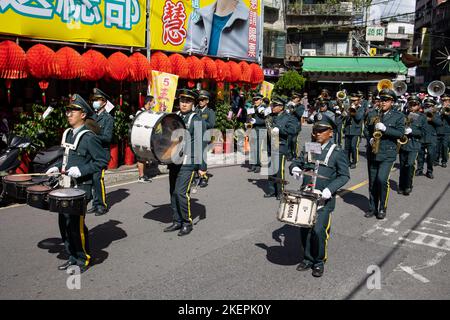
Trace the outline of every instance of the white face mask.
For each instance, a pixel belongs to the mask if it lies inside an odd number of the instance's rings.
[[[93,107],[95,110],[99,110],[102,106],[101,101],[94,101],[93,103]]]

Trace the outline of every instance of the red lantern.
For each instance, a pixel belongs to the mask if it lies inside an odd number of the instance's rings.
[[[42,97],[44,105],[46,104],[46,100],[45,91],[48,87],[48,83],[47,79],[60,76],[60,71],[59,66],[57,62],[55,52],[46,46],[41,44],[37,44],[32,47],[28,50],[26,54],[27,60],[27,68],[30,74],[34,77],[40,79],[39,85],[42,91]]]
[[[81,77],[83,74],[83,62],[80,54],[75,50],[69,47],[63,47],[56,52],[56,58],[61,72],[60,79],[72,79]]]
[[[114,52],[108,59],[109,65],[108,76],[114,80],[119,81],[123,81],[127,79],[130,74],[131,64],[130,60],[129,59],[126,55],[121,52]]]
[[[236,62],[232,61],[227,62],[227,63],[230,69],[230,74],[228,78],[224,80],[231,83],[239,81],[241,74],[241,69],[239,65]]]
[[[189,80],[188,83],[188,87],[191,88],[195,87],[195,81]]]
[[[138,81],[142,81],[146,79],[150,76],[150,64],[146,57],[142,54],[137,52],[137,53],[132,54],[129,58],[131,65],[130,80],[138,82]]]
[[[200,79],[204,78],[204,66],[200,59],[195,56],[190,56],[186,58],[186,59],[189,69],[189,79]]]
[[[172,71],[172,68],[171,63],[168,57],[164,53],[160,52],[156,52],[151,55],[150,63],[152,71],[153,70],[169,73],[173,72]]]
[[[27,78],[26,65],[26,55],[23,49],[14,42],[7,40],[0,43],[0,78],[13,79]]]
[[[200,59],[203,62],[204,66],[204,78],[215,79],[217,78],[217,67],[216,63],[210,58],[208,57],[204,57]]]
[[[169,56],[170,63],[171,61],[172,73],[177,74],[180,78],[184,79],[188,78],[189,74],[189,67],[187,62],[185,58],[180,54],[173,54]]]
[[[251,74],[250,84],[259,84],[263,82],[264,80],[264,73],[260,66],[254,63],[250,64]]]
[[[222,82],[230,76],[230,71],[229,67],[227,63],[219,59],[215,60],[215,61],[217,68],[217,74],[216,81],[218,82]]]
[[[240,81],[243,82],[250,82],[252,73],[252,71],[248,63],[244,61],[243,61],[239,63],[239,64],[241,71]]]
[[[104,77],[107,72],[109,67],[107,58],[99,52],[91,49],[86,52],[82,54],[83,73],[82,80],[91,81],[97,81]]]

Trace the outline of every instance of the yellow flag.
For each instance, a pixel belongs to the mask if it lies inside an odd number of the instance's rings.
[[[178,80],[178,76],[176,75],[152,70],[152,76],[151,93],[155,98],[156,104],[153,110],[157,112],[164,112],[171,113],[172,111],[175,98]]]
[[[271,82],[264,81],[261,86],[260,92],[263,96],[269,98],[267,99],[271,99],[271,95],[274,87],[274,84],[270,83]]]

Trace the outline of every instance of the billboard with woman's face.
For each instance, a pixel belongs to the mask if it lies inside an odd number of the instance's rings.
[[[151,48],[157,50],[191,53],[211,56],[236,58],[244,60],[259,61],[262,43],[260,43],[261,21],[261,0],[163,0],[161,1],[151,1],[151,16],[150,20]]]

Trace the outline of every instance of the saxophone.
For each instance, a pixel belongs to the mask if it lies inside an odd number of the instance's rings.
[[[380,145],[381,138],[383,134],[382,133],[380,130],[375,130],[373,134],[374,143],[373,143],[372,147],[372,151],[374,154],[378,154]],[[379,111],[377,116],[373,118],[373,123],[374,127],[377,123],[381,122],[380,111]]]
[[[397,153],[399,153],[401,146],[407,144],[409,140],[407,136],[404,134],[401,138],[397,139]],[[408,116],[405,120],[405,127],[410,127],[412,122],[412,119]]]

